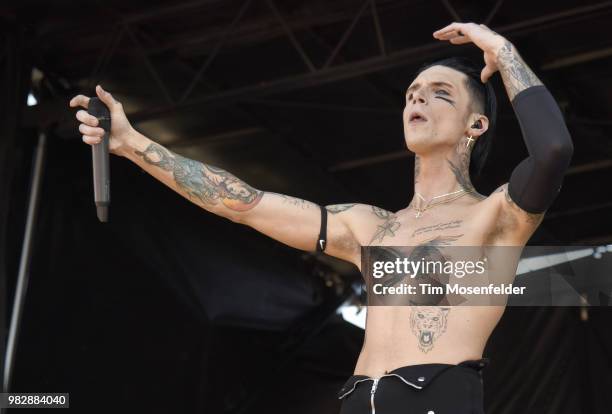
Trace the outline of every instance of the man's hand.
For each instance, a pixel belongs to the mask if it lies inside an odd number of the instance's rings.
[[[484,52],[484,60],[486,64],[481,73],[481,81],[484,83],[499,69],[498,62],[499,53],[502,49],[507,41],[504,37],[491,30],[486,26],[482,24],[470,23],[457,23],[455,22],[433,33],[433,37],[439,40],[447,40],[454,44],[460,45],[472,42]]]
[[[105,91],[99,84],[96,88],[96,93],[99,99],[109,108],[111,116],[111,124],[109,150],[113,153],[119,155],[121,150],[125,145],[128,135],[134,131],[125,114],[121,103],[115,100],[111,94]],[[78,110],[75,117],[80,121],[79,130],[82,134],[82,140],[86,143],[92,145],[100,143],[105,131],[98,126],[98,122],[97,118],[91,115],[85,110]],[[69,107],[76,107],[80,106],[87,109],[89,105],[90,98],[83,95],[77,95],[70,100]]]

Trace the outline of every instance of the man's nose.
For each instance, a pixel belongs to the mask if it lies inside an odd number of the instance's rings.
[[[420,103],[426,103],[426,102],[420,91],[414,91],[412,95],[412,99],[411,100],[413,104]]]

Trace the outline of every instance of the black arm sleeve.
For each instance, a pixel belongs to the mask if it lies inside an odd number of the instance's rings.
[[[509,180],[508,191],[511,198],[519,207],[530,213],[541,213],[546,211],[552,204],[561,189],[564,175],[570,163],[573,152],[573,143],[564,121],[563,116],[555,100],[545,86],[537,85],[519,92],[511,102],[519,122],[523,137],[529,156],[514,169]]]

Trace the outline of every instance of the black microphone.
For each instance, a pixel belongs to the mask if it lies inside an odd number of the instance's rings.
[[[100,144],[92,144],[93,177],[94,185],[94,200],[96,205],[97,215],[100,222],[108,222],[108,210],[110,203],[110,178],[109,155],[109,138],[111,122],[110,112],[106,105],[97,97],[92,97],[89,102],[88,109],[88,113],[96,117],[99,121],[98,126],[104,129],[105,133]]]

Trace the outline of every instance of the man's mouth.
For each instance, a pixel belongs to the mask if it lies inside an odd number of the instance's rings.
[[[427,119],[422,113],[415,111],[409,114],[409,123],[413,124],[414,123],[422,123],[427,122]]]

